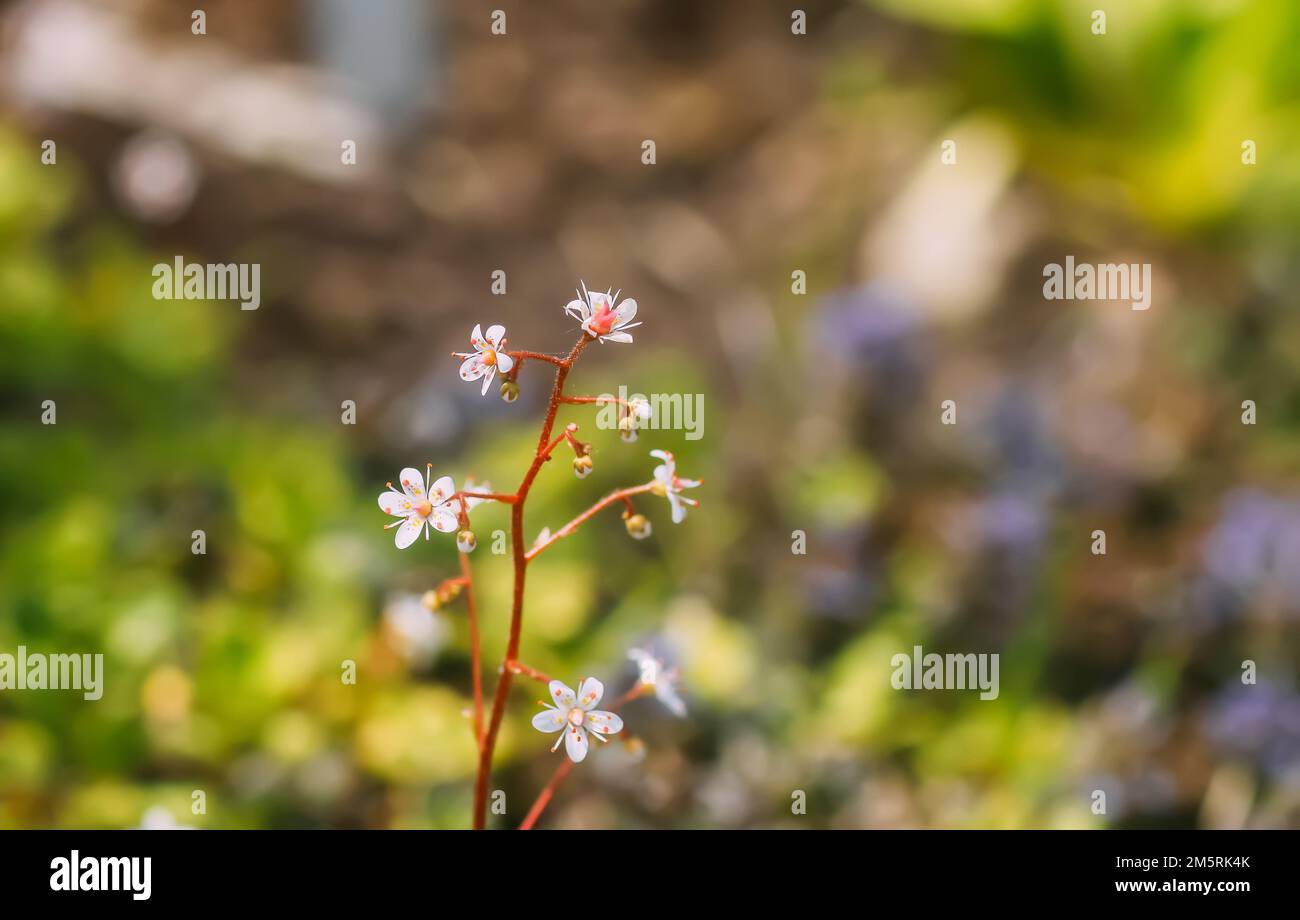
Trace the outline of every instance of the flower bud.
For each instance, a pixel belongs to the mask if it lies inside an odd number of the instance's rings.
[[[442,604],[442,599],[438,591],[432,590],[428,590],[423,595],[421,599],[422,605],[432,612],[440,608]]]
[[[585,478],[592,470],[594,465],[590,456],[584,454],[575,458],[573,462],[573,467],[575,475],[579,478]]]
[[[652,532],[652,527],[651,522],[643,515],[638,513],[629,515],[625,517],[625,525],[628,533],[632,538],[640,540],[649,537]]]
[[[470,553],[476,548],[476,537],[472,530],[464,529],[457,534],[457,545],[460,552],[465,553]]]
[[[625,429],[620,428],[620,438],[626,443],[634,443],[638,437],[638,431],[633,427]]]
[[[513,380],[507,379],[502,382],[500,389],[500,395],[503,401],[507,403],[513,403],[518,398],[520,391],[519,385]]]
[[[646,748],[644,743],[638,738],[629,734],[625,733],[620,735],[620,739],[624,746],[626,753],[630,755],[634,762],[639,762],[643,761],[646,755]]]

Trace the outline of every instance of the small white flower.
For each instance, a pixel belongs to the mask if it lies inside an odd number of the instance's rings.
[[[456,491],[452,478],[444,476],[431,483],[427,495],[424,490],[424,479],[415,468],[404,468],[399,476],[403,492],[397,492],[390,481],[387,490],[378,497],[379,507],[386,513],[404,520],[385,525],[385,529],[398,527],[394,542],[398,548],[407,548],[423,531],[427,541],[429,525],[441,532],[455,532],[459,517],[448,501]]]
[[[578,299],[570,301],[564,309],[572,317],[579,320],[584,331],[601,342],[608,341],[631,343],[634,339],[626,330],[642,324],[631,322],[637,314],[637,302],[629,297],[618,304],[618,292],[611,293],[587,292],[584,282]]]
[[[686,717],[686,706],[677,691],[679,676],[676,668],[669,668],[663,660],[644,650],[637,648],[629,649],[628,656],[638,667],[640,672],[639,681],[642,685],[652,688],[655,696],[671,713],[680,718]]]
[[[657,487],[654,492],[667,496],[672,508],[672,521],[679,524],[687,516],[686,506],[698,507],[698,500],[687,498],[680,494],[682,489],[698,487],[702,481],[681,478],[676,475],[674,457],[670,452],[661,450],[650,451],[651,455],[660,459],[664,462],[655,468],[654,473]]]
[[[497,371],[507,375],[513,367],[513,360],[503,349],[506,343],[506,331],[504,326],[498,324],[490,326],[485,336],[477,323],[471,334],[470,341],[475,351],[470,353],[454,353],[455,355],[467,359],[461,364],[460,375],[464,381],[472,381],[484,377],[482,394],[486,394]]]
[[[169,810],[161,806],[153,806],[144,813],[139,829],[144,830],[190,830],[197,829],[192,826],[177,822]]]
[[[472,477],[467,477],[462,490],[465,494],[465,503],[467,511],[486,501],[493,500],[488,498],[478,497],[471,497],[477,495],[488,495],[492,493],[492,485],[487,482],[479,483]]]
[[[589,745],[588,736],[589,732],[603,742],[607,740],[605,736],[619,732],[623,727],[623,720],[615,713],[593,709],[603,695],[603,684],[595,678],[587,678],[580,682],[577,694],[560,680],[552,680],[548,687],[556,706],[545,705],[545,710],[536,714],[532,720],[533,728],[546,733],[563,732],[551,750],[556,751],[562,739],[565,744],[567,754],[574,763],[580,762],[586,757]]]
[[[446,642],[449,628],[443,619],[433,616],[419,596],[412,594],[401,594],[390,598],[383,611],[383,618],[391,644],[401,656],[412,663],[428,664]]]

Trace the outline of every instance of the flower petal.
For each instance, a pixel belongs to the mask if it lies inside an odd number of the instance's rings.
[[[414,511],[414,502],[405,494],[390,490],[383,493],[378,497],[379,507],[386,513],[398,517],[406,517]]]
[[[415,468],[405,468],[401,471],[399,480],[406,495],[418,501],[424,499],[424,476]]]
[[[483,351],[484,339],[481,328],[481,324],[476,324],[470,335],[471,346],[477,351]]]
[[[491,385],[496,373],[496,369],[495,366],[488,366],[481,391],[481,395],[485,395]]]
[[[481,354],[475,353],[466,359],[462,364],[459,371],[462,380],[467,381],[473,381],[484,375],[488,370],[488,365],[485,363]]]
[[[459,519],[458,515],[449,502],[434,508],[429,518],[431,524],[438,532],[449,533],[454,531],[458,528]]]
[[[497,368],[501,373],[506,374],[510,372],[514,365],[514,359],[504,352],[498,351],[497,356]]]
[[[666,494],[672,508],[672,519],[675,524],[680,523],[684,520],[687,515],[686,505],[676,493],[671,491]]]
[[[600,292],[590,292],[588,296],[591,309],[593,313],[597,313],[603,310],[608,310],[612,309],[611,297],[608,293]]]
[[[558,710],[552,708],[548,708],[534,715],[532,719],[532,726],[537,730],[548,733],[559,731],[565,726],[567,720],[564,714]]]
[[[632,336],[628,333],[619,331],[614,331],[600,337],[602,341],[609,341],[621,343],[631,343],[634,341]]]
[[[494,324],[487,329],[486,334],[486,339],[493,350],[499,350],[502,340],[505,338],[506,330],[504,326],[499,324]]]
[[[631,321],[637,315],[637,303],[635,299],[628,298],[623,300],[617,307],[614,312],[616,317],[615,326],[622,326]]]
[[[576,698],[574,691],[561,681],[557,680],[552,680],[548,686],[551,695],[557,707],[566,713],[574,707]]]
[[[492,491],[490,483],[477,483],[471,478],[466,480],[463,491],[467,493],[465,501],[467,509],[472,509],[478,505],[488,500],[484,498],[475,498],[470,496],[475,493],[487,494]]]
[[[579,684],[577,705],[585,711],[588,711],[599,702],[603,695],[604,691],[603,683],[596,678],[586,678]]]
[[[598,710],[587,712],[584,723],[589,730],[600,735],[614,734],[622,730],[624,726],[623,720],[616,713]]]
[[[429,484],[429,500],[435,504],[439,504],[449,499],[456,491],[453,478],[449,476],[442,476],[435,480]]]
[[[424,527],[424,521],[417,515],[411,515],[396,530],[395,543],[398,549],[404,549],[411,545],[419,536]]]
[[[575,726],[570,726],[565,736],[565,745],[567,754],[573,762],[578,763],[584,760],[588,751],[589,743],[585,729]]]
[[[581,321],[585,321],[589,316],[590,312],[590,308],[587,303],[581,300],[576,299],[569,302],[564,309],[570,316]]]
[[[684,718],[687,713],[686,706],[671,682],[666,680],[656,683],[655,688],[655,696],[671,713],[679,718]]]

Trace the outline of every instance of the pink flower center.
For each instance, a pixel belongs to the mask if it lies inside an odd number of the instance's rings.
[[[569,711],[567,716],[568,722],[575,727],[579,727],[583,725],[585,713],[582,709],[575,707]]]
[[[608,334],[611,330],[616,320],[616,315],[610,308],[607,302],[601,302],[595,311],[590,321],[590,325],[593,331],[600,335]]]
[[[416,513],[423,517],[427,518],[431,513],[433,509],[431,502],[426,499],[421,501],[415,505],[415,509]]]

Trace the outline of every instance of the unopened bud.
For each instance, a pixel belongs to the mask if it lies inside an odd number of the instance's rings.
[[[585,478],[592,470],[594,465],[590,456],[585,454],[574,458],[573,467],[575,475],[579,478]]]
[[[634,762],[639,762],[645,759],[646,751],[645,743],[638,738],[624,733],[620,738],[624,746],[625,751],[630,755]]]
[[[439,609],[442,604],[442,600],[438,591],[432,590],[428,590],[422,595],[421,602],[428,610],[433,611]]]
[[[652,532],[652,527],[651,522],[643,515],[638,513],[625,516],[625,524],[628,534],[635,539],[641,540],[650,536]]]
[[[520,391],[519,385],[513,380],[506,379],[502,383],[500,389],[500,395],[503,401],[508,403],[512,403],[518,398]]]
[[[465,553],[469,553],[473,551],[477,544],[476,537],[472,530],[464,529],[457,534],[457,545],[460,552]]]

